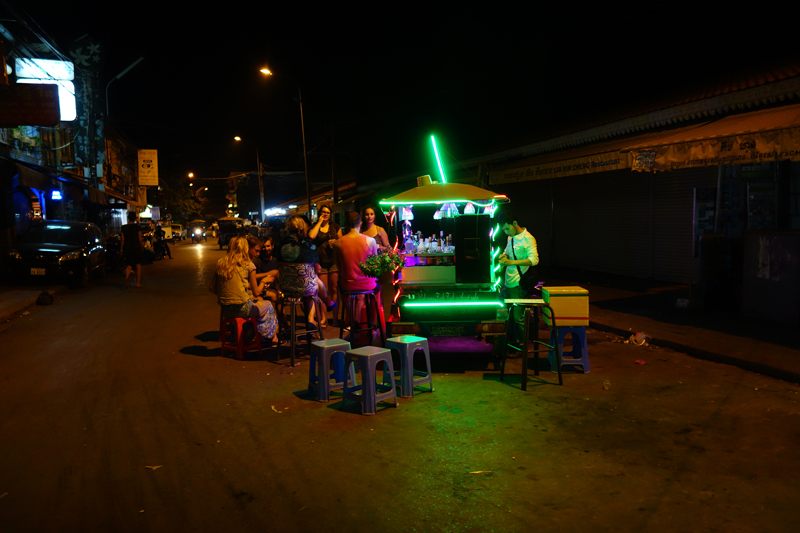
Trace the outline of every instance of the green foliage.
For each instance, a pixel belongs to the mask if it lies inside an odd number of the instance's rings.
[[[365,261],[359,263],[359,267],[364,275],[376,278],[384,273],[400,269],[404,266],[404,255],[394,249],[379,249],[377,254],[371,254],[366,257]]]

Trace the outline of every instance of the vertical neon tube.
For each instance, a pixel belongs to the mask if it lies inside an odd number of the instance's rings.
[[[435,156],[442,180],[442,183],[446,183],[446,179],[440,159],[436,145],[434,136],[431,134],[431,139]]]

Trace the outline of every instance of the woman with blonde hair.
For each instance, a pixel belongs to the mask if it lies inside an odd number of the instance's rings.
[[[244,237],[238,236],[231,239],[226,256],[218,260],[217,269],[212,286],[217,295],[223,316],[234,318],[244,318],[253,317],[257,318],[257,330],[263,342],[269,340],[277,343],[277,320],[275,310],[272,303],[255,296],[263,290],[256,278],[256,268],[250,258],[248,240]]]

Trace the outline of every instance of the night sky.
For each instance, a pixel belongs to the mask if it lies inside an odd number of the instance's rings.
[[[563,132],[632,107],[683,91],[725,73],[736,75],[742,68],[790,56],[791,22],[772,13],[762,21],[759,14],[694,2],[689,9],[675,3],[643,4],[633,9],[608,5],[578,8],[578,3],[549,8],[533,2],[532,7],[450,8],[405,4],[365,4],[361,7],[255,7],[225,11],[226,3],[174,13],[174,9],[132,2],[129,8],[73,6],[48,2],[52,6],[28,5],[24,9],[65,50],[69,41],[86,34],[103,44],[106,55],[104,84],[142,55],[145,60],[109,88],[110,115],[140,148],[158,148],[160,171],[183,174],[192,170],[200,177],[226,176],[230,170],[254,170],[256,148],[263,164],[274,170],[302,170],[300,121],[294,82],[284,77],[266,78],[257,70],[264,66],[295,79],[302,91],[310,166],[316,169],[332,148],[357,171],[361,183],[377,182],[406,173],[433,170],[428,137],[433,132],[450,160],[465,159],[533,141],[548,133]],[[249,144],[235,146],[232,136],[241,135]]]

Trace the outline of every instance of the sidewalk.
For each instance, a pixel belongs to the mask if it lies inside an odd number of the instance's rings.
[[[18,286],[0,285],[0,328],[8,321],[19,316],[29,307],[35,305],[37,300],[42,292],[46,291],[56,298],[70,289],[63,285],[32,285]]]
[[[743,369],[800,384],[800,336],[794,327],[770,323],[761,323],[742,316],[740,310],[734,306],[712,309],[680,308],[675,305],[679,298],[688,298],[689,290],[687,286],[592,273],[563,271],[549,278],[548,286],[578,285],[588,289],[590,298],[590,327],[626,337],[642,331],[650,338],[650,344],[666,347],[703,359],[736,366]],[[9,320],[20,315],[28,307],[34,305],[42,291],[46,290],[56,297],[70,291],[66,286],[25,286],[17,287],[2,285],[0,289],[0,328]]]
[[[548,278],[548,285],[579,285],[589,291],[590,307],[590,326],[598,330],[610,332],[625,337],[641,332],[651,338],[650,344],[666,347],[703,359],[736,366],[743,369],[800,384],[800,338],[796,327],[754,320],[742,315],[740,306],[733,304],[708,309],[700,308],[682,308],[675,305],[679,299],[688,299],[691,293],[688,286],[594,273],[565,271]]]

